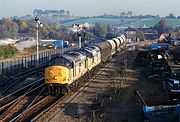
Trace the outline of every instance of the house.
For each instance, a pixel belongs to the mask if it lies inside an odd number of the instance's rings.
[[[132,42],[136,41],[136,30],[134,28],[128,27],[128,28],[124,30],[127,40],[127,42]]]

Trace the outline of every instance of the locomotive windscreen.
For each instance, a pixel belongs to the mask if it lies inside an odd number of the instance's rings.
[[[63,57],[57,57],[53,59],[51,59],[48,63],[49,66],[64,65],[62,66],[72,67],[72,62]]]

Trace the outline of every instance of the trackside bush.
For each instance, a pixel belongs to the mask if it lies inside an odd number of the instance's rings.
[[[0,59],[10,58],[11,57],[15,55],[18,51],[15,47],[6,45],[1,45],[0,48]]]

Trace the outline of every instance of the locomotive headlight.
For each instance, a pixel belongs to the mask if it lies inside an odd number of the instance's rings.
[[[66,81],[66,77],[65,78],[64,76],[63,81]]]
[[[55,80],[59,79],[57,78],[59,77],[54,77]]]

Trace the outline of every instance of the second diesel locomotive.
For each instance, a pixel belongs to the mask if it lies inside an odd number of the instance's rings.
[[[75,51],[71,52],[69,52],[60,56],[56,57],[52,59],[48,62],[48,66],[45,70],[45,83],[48,87],[50,92],[53,93],[59,93],[63,94],[67,93],[72,86],[76,84],[77,80],[78,79],[93,68],[95,67],[102,62],[104,62],[111,58],[115,53],[121,50],[121,48],[125,45],[126,39],[125,37],[122,33],[119,37],[99,43],[96,44],[91,46],[85,47]]]

